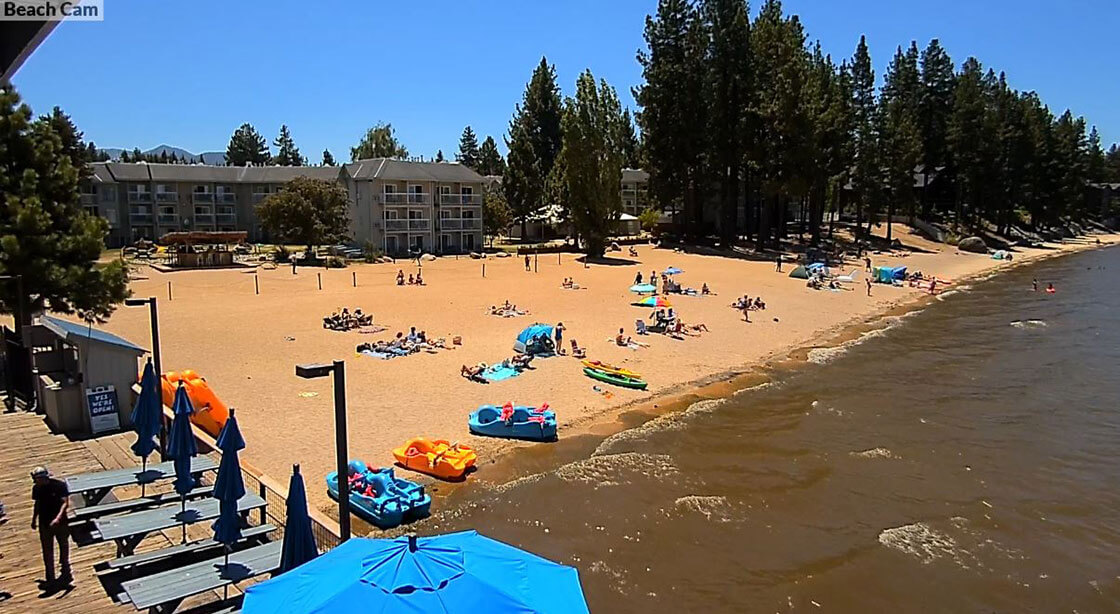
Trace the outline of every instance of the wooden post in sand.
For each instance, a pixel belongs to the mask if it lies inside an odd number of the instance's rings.
[[[168,301],[172,300],[172,282],[168,280]]]
[[[538,262],[539,252],[535,252],[534,255],[534,273],[538,272],[537,271],[537,266]]]
[[[483,262],[482,265],[482,277],[485,278],[485,262]]]
[[[322,290],[322,284],[321,277],[321,273],[317,273],[318,283],[318,289],[321,290]]]
[[[562,264],[561,259],[561,252],[559,251],[557,251],[558,261],[558,265],[560,265]]]
[[[355,287],[356,287],[356,272],[352,272],[352,286]]]
[[[255,292],[256,295],[259,295],[259,278],[257,274],[254,274]]]

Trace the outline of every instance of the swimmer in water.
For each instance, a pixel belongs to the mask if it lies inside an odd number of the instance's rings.
[[[1056,292],[1056,290],[1052,282],[1049,282],[1045,292],[1052,294]]]
[[[1038,282],[1036,278],[1032,280],[1032,291],[1033,291],[1037,292],[1038,288]]]

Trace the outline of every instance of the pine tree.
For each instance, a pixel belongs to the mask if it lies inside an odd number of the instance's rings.
[[[443,153],[441,149],[436,151],[438,152],[437,153],[434,159],[435,163],[441,163],[445,162],[445,158]]]
[[[912,43],[905,55],[899,46],[885,74],[879,112],[881,123],[883,163],[886,175],[885,184],[889,192],[887,217],[888,221],[886,238],[889,242],[893,237],[891,224],[896,206],[901,206],[907,211],[910,218],[914,218],[914,171],[922,159],[921,137],[918,125],[918,102],[920,91],[920,77],[918,67],[918,53],[916,44]]]
[[[919,129],[921,133],[922,147],[923,185],[928,185],[935,174],[944,182],[952,177],[953,172],[948,145],[948,124],[952,109],[955,84],[954,64],[937,39],[932,39],[920,55],[920,78],[921,84],[918,103]],[[927,191],[922,189],[922,216],[930,216],[933,203],[929,201]]]
[[[984,125],[986,109],[984,76],[981,64],[976,58],[970,57],[963,63],[954,91],[954,100],[948,127],[948,143],[950,152],[956,168],[957,190],[956,223],[961,224],[965,221],[966,209],[979,207],[982,200],[985,158],[985,130]]]
[[[1093,125],[1089,134],[1087,144],[1087,155],[1086,172],[1089,181],[1097,183],[1106,181],[1106,167],[1104,150],[1102,149],[1100,137],[1096,126]]]
[[[118,161],[122,163],[128,163],[132,161],[128,154],[128,151],[122,150],[118,157]]]
[[[641,145],[636,132],[634,122],[628,107],[623,113],[623,151],[625,168],[638,169],[643,167],[640,153]]]
[[[284,166],[305,166],[306,160],[300,153],[292,138],[289,130],[286,125],[282,125],[278,137],[273,141],[273,146],[277,148],[277,155],[272,161],[275,165]]]
[[[487,136],[480,147],[478,168],[476,169],[481,175],[488,176],[504,176],[506,164],[498,149],[496,142],[491,136]]]
[[[335,166],[336,162],[331,153],[328,149],[324,149],[322,155],[322,159],[321,166]]]
[[[461,136],[459,146],[459,151],[456,158],[460,163],[472,169],[477,169],[479,162],[479,147],[476,135],[469,125],[464,128]]]
[[[1120,182],[1120,146],[1113,144],[1105,155],[1105,181],[1114,182]]]
[[[527,85],[521,104],[517,105],[509,127],[507,170],[504,176],[502,185],[515,220],[521,224],[522,240],[526,239],[527,222],[534,212],[547,204],[544,200],[546,181],[562,145],[560,93],[555,80],[555,70],[543,56]]]
[[[390,124],[380,122],[365,132],[359,144],[351,149],[351,160],[355,161],[363,159],[380,158],[408,158],[408,150],[399,143]]]
[[[878,107],[875,95],[875,80],[865,36],[861,36],[860,41],[853,56],[851,66],[852,92],[852,106],[854,125],[854,164],[852,182],[856,207],[856,238],[860,237],[864,209],[872,218],[881,200],[882,179],[879,150],[879,140],[877,114]]]
[[[586,255],[593,257],[603,256],[607,240],[622,211],[620,186],[623,155],[621,140],[623,113],[615,91],[603,80],[597,88],[594,77],[589,70],[581,74],[577,81],[575,97],[566,100],[563,118],[563,144],[558,162],[563,168],[563,182],[569,198],[571,220],[573,227],[583,242]]]
[[[647,17],[643,34],[648,48],[638,53],[645,83],[635,89],[635,97],[640,108],[638,115],[646,164],[650,173],[649,194],[659,208],[672,211],[675,224],[692,234],[701,232],[703,190],[706,186],[703,157],[707,130],[707,104],[703,92],[704,75],[703,62],[708,41],[698,13],[689,0],[659,0],[656,15]]]
[[[0,261],[0,275],[20,276],[21,282],[0,284],[0,309],[12,314],[18,323],[31,324],[31,314],[49,308],[53,312],[76,313],[87,321],[102,321],[129,295],[127,271],[118,261],[102,267],[97,264],[109,228],[106,221],[87,212],[80,204],[78,186],[81,172],[86,166],[87,149],[78,130],[65,128],[59,133],[57,118],[66,116],[59,111],[33,121],[31,109],[24,103],[11,85],[0,86],[0,150],[5,171],[0,174],[0,193],[5,195],[4,207],[0,208],[0,245],[4,254]]]
[[[226,153],[226,163],[230,166],[261,166],[269,164],[271,158],[265,138],[257,132],[251,124],[245,122],[231,136]]]
[[[491,247],[495,238],[501,234],[507,232],[513,221],[512,213],[500,187],[484,188],[482,206],[483,232],[490,239]]]

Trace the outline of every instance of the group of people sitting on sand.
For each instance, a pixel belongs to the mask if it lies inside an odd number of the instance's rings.
[[[514,355],[501,361],[498,366],[513,369],[519,372],[532,368],[531,363],[534,358],[532,354],[515,353]],[[484,373],[492,367],[483,361],[473,366],[465,365],[461,365],[460,375],[469,380],[481,383],[488,383],[488,380],[484,377]]]
[[[512,304],[508,299],[501,305],[491,305],[488,314],[501,317],[514,317],[528,315],[530,311],[526,310],[519,310],[515,304]]]
[[[754,298],[745,295],[731,304],[731,307],[737,310],[741,310],[745,309],[750,310],[762,310],[766,309],[766,305],[761,296]]]
[[[580,285],[574,281],[574,278],[566,277],[562,283],[562,288],[567,289],[581,289]]]
[[[356,349],[357,353],[371,352],[389,357],[394,356],[403,356],[423,351],[434,352],[439,349],[447,349],[446,340],[442,338],[432,339],[428,338],[426,331],[417,331],[415,327],[411,327],[410,332],[406,335],[402,332],[398,332],[393,340],[389,341],[380,340],[370,343],[359,344]]]
[[[636,332],[640,335],[655,333],[665,334],[676,339],[681,339],[685,336],[699,336],[700,333],[710,331],[704,322],[691,325],[687,324],[676,314],[672,308],[656,310],[650,314],[649,318],[655,321],[651,324],[643,320],[636,320]]]
[[[357,308],[351,313],[348,308],[342,308],[341,310],[337,310],[329,316],[323,318],[323,327],[327,329],[338,331],[346,331],[371,325],[373,321],[373,314],[365,315],[361,309]]]
[[[414,275],[410,273],[407,278],[407,283],[403,270],[399,269],[396,278],[396,282],[398,286],[409,285],[426,285],[422,277],[422,273],[420,270]]]

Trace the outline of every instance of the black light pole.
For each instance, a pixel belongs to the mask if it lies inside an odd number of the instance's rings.
[[[125,300],[125,306],[139,306],[148,305],[151,330],[153,360],[157,378],[162,378],[163,374],[161,357],[157,303],[157,297],[149,297],[145,299],[137,298],[129,298]],[[159,439],[161,459],[165,456],[167,448],[167,435],[165,421],[161,414]]]
[[[336,434],[335,435],[338,484],[339,524],[341,541],[347,541],[351,537],[348,471],[348,445],[347,441],[345,372],[344,361],[336,360],[330,364],[325,363],[296,365],[296,375],[306,379],[321,378],[333,373]]]

